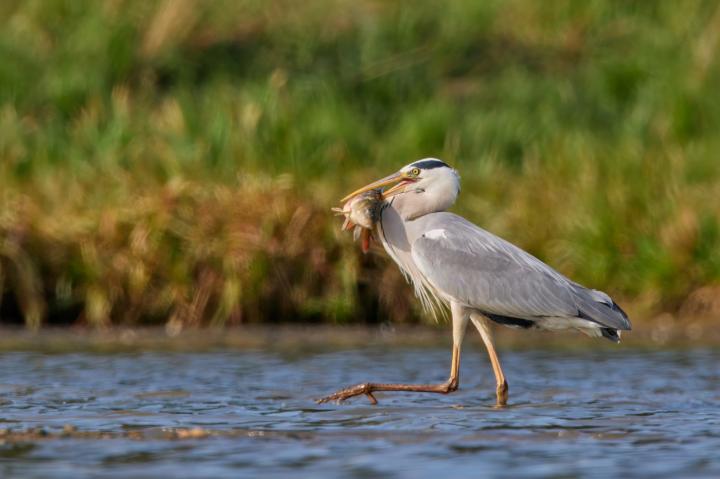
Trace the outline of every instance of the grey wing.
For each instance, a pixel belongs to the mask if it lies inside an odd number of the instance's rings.
[[[512,318],[530,319],[548,317],[581,318],[595,322],[605,327],[626,330],[631,327],[624,312],[604,293],[586,288],[571,281],[530,254],[458,216],[446,213],[428,225],[426,230],[412,243],[412,256],[419,269],[432,285],[456,301],[490,314]]]

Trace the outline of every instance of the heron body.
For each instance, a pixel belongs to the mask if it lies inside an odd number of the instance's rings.
[[[461,344],[469,321],[477,327],[487,348],[497,381],[497,404],[506,404],[508,387],[493,345],[490,326],[493,322],[507,326],[526,329],[557,330],[574,329],[589,335],[619,341],[620,331],[632,329],[627,314],[606,294],[575,283],[530,254],[459,216],[445,211],[454,204],[460,191],[459,173],[440,160],[429,158],[409,164],[396,173],[354,192],[349,198],[369,190],[395,183],[393,187],[383,193],[385,201],[380,219],[376,224],[377,236],[385,249],[414,287],[416,294],[425,308],[435,313],[446,306],[450,309],[453,326],[453,353],[450,378],[440,385],[363,384],[342,390],[322,400],[341,400],[364,393],[375,403],[374,391],[402,391],[451,392],[457,388]]]

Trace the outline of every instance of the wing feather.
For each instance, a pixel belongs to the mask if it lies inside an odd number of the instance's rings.
[[[461,217],[448,213],[438,213],[412,244],[411,254],[418,268],[431,284],[453,300],[488,313],[516,318],[562,317],[587,319],[608,327],[620,329],[629,329],[627,318],[605,293],[585,288],[571,281],[538,259],[510,243],[480,228]]]

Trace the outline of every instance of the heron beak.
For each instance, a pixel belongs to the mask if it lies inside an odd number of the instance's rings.
[[[362,193],[387,186],[391,184],[396,184],[393,187],[383,192],[382,197],[386,199],[396,194],[401,193],[406,185],[414,181],[401,172],[397,172],[367,185],[351,193],[340,200],[343,203],[352,198]]]

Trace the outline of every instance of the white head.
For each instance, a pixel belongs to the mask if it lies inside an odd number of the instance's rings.
[[[397,210],[404,220],[411,220],[429,213],[443,211],[454,205],[460,190],[460,178],[458,172],[440,160],[433,158],[426,158],[406,165],[394,174],[372,183],[348,195],[343,201],[363,192],[373,189],[393,184],[394,186],[383,192],[383,197]]]

